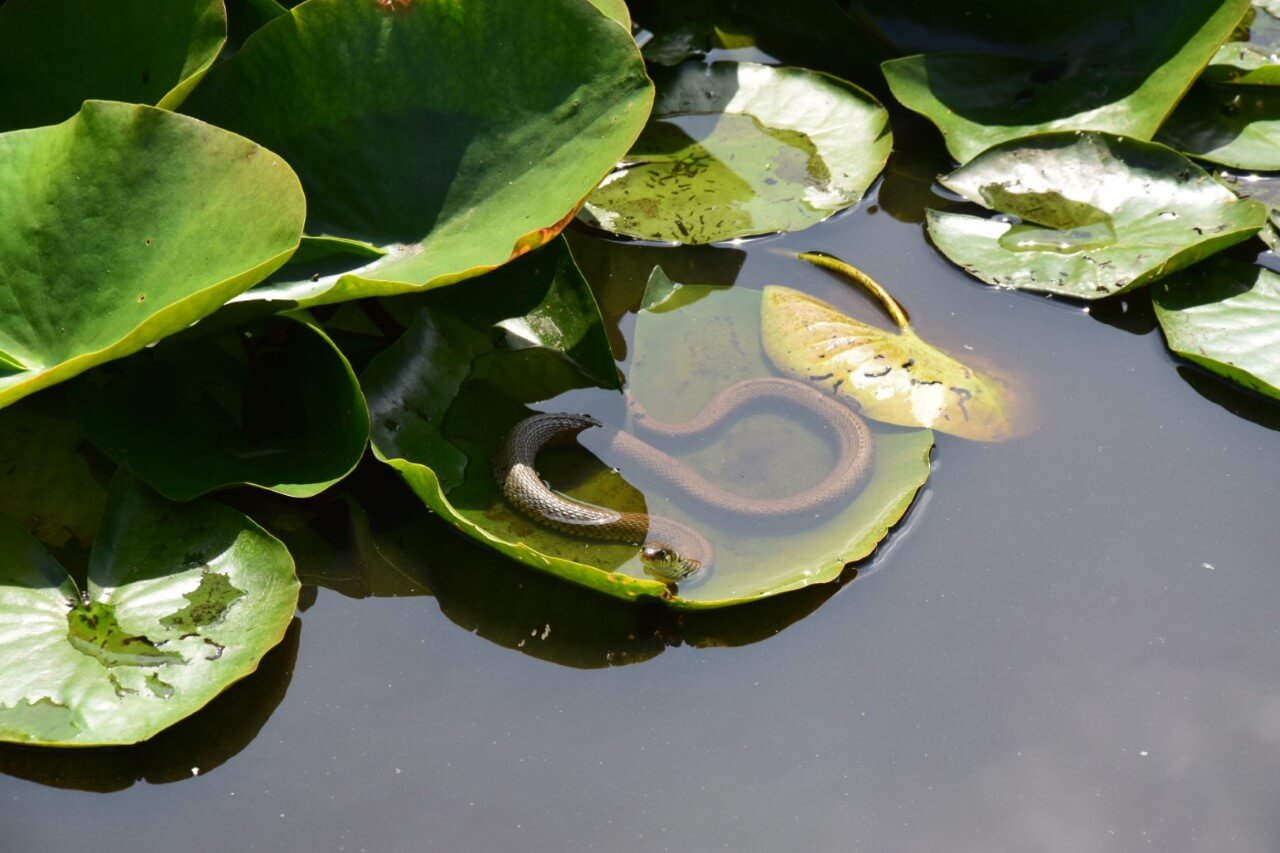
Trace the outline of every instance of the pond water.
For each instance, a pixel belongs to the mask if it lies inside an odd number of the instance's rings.
[[[932,477],[901,525],[854,577],[745,608],[689,615],[618,603],[497,559],[431,517],[390,472],[369,464],[292,539],[305,582],[303,613],[262,670],[191,719],[138,748],[81,752],[0,747],[0,849],[30,851],[114,849],[394,851],[927,850],[1273,850],[1280,846],[1274,791],[1280,776],[1280,592],[1278,503],[1280,410],[1175,362],[1162,344],[1144,297],[1092,307],[987,287],[966,276],[927,245],[918,219],[928,187],[912,177],[944,169],[934,150],[896,154],[887,179],[858,207],[803,232],[720,248],[670,250],[606,243],[581,230],[572,235],[583,269],[598,284],[613,276],[604,308],[628,333],[635,319],[622,313],[658,258],[673,279],[753,288],[786,283],[869,320],[876,310],[845,282],[771,250],[824,250],[860,265],[907,305],[920,336],[960,356],[1013,369],[1030,388],[1036,427],[1008,444],[977,444],[937,434]],[[248,496],[279,511],[286,529],[290,504]]]

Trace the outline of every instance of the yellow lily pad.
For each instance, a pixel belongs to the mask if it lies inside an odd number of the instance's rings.
[[[809,254],[800,257],[848,276],[871,292],[900,327],[898,331],[883,330],[843,314],[821,300],[788,287],[766,286],[761,306],[762,336],[766,354],[779,371],[818,384],[833,393],[856,401],[863,416],[891,424],[927,427],[970,440],[1003,441],[1017,434],[1010,404],[1014,398],[1009,382],[966,365],[918,337],[910,327],[905,311],[880,286],[855,268],[827,256]]]

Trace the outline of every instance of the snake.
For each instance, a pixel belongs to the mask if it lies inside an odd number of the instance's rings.
[[[551,489],[537,472],[537,456],[545,447],[571,445],[585,429],[605,431],[604,456],[622,471],[642,472],[663,482],[682,498],[741,519],[774,521],[810,515],[849,496],[868,474],[873,462],[873,439],[867,424],[847,405],[798,380],[764,377],[742,380],[721,390],[693,417],[679,424],[657,421],[635,399],[627,397],[634,431],[658,439],[699,438],[724,424],[741,409],[765,403],[781,403],[787,410],[807,413],[825,423],[838,453],[834,469],[817,484],[789,496],[756,498],[735,494],[714,484],[683,463],[634,434],[612,427],[591,415],[572,413],[538,413],[521,420],[507,433],[494,458],[494,474],[503,497],[523,515],[539,524],[580,537],[638,545],[642,564],[648,573],[667,583],[689,586],[704,581],[714,566],[714,549],[703,534],[686,524],[656,514],[620,511],[576,500]]]

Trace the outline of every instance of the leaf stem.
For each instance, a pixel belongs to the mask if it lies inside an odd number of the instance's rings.
[[[815,265],[842,275],[858,285],[872,296],[885,310],[893,321],[904,331],[909,330],[910,324],[908,313],[882,286],[863,271],[834,256],[820,252],[803,252],[795,256]]]

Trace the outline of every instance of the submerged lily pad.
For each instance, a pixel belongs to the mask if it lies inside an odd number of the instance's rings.
[[[384,251],[378,259],[355,258],[343,269],[294,264],[241,300],[277,300],[292,304],[313,304],[433,288],[478,275],[549,241],[572,218],[583,198],[627,151],[647,117],[653,92],[631,34],[583,0],[542,0],[533,4],[478,0],[464,3],[310,0],[263,26],[236,55],[212,71],[183,109],[274,148],[298,170],[307,193],[307,233],[316,236],[352,238]]]
[[[849,503],[780,525],[735,519],[665,498],[659,486],[644,489],[649,511],[684,522],[705,535],[717,551],[715,571],[705,583],[680,593],[680,601],[690,606],[711,607],[740,603],[836,579],[847,565],[867,557],[905,513],[929,475],[933,433],[926,429],[902,430],[873,423],[874,465],[870,478]],[[694,416],[721,390],[741,380],[774,375],[761,344],[761,292],[744,289],[672,284],[656,270],[636,322],[635,355],[630,366],[630,392],[656,420],[677,423]],[[753,413],[709,437],[679,457],[712,482],[734,492],[756,497],[793,495],[830,472],[837,460],[820,430],[789,412],[772,406]]]
[[[748,235],[803,229],[857,202],[885,164],[892,145],[887,112],[873,97],[851,84],[817,72],[747,63],[689,63],[670,69],[654,70],[658,96],[651,121],[619,167],[588,198],[582,217],[588,222],[613,233],[648,239],[699,245]]]
[[[90,560],[87,586],[83,590],[29,535],[11,521],[0,521],[0,741],[66,746],[126,744],[144,740],[202,707],[229,685],[253,671],[266,651],[280,641],[293,615],[299,590],[290,557],[282,545],[237,511],[212,503],[169,504],[122,472],[113,483],[101,529]]]
[[[305,203],[296,177],[280,158],[250,141],[190,118],[146,106],[89,101],[75,117],[59,125],[0,134],[0,197],[23,201],[0,206],[0,277],[5,281],[0,303],[0,406],[75,375],[95,365],[125,356],[200,319],[280,266],[299,243]]]
[[[153,104],[173,110],[212,66],[226,38],[227,22],[222,0],[57,0],[9,0],[0,7],[0,105],[0,131],[56,123],[76,113],[85,100],[98,99]]]
[[[964,364],[919,338],[910,326],[904,311],[882,288],[863,273],[835,259],[822,256],[800,256],[855,279],[888,309],[900,330],[891,332],[850,318],[816,298],[787,287],[771,286],[764,288],[760,320],[765,351],[773,365],[785,373],[854,400],[861,415],[891,424],[926,427],[973,440],[1000,441],[1014,436],[1009,383]]]
[[[1270,397],[1280,399],[1280,275],[1252,264],[1228,259],[1214,259],[1163,281],[1152,290],[1156,314],[1171,350],[1213,372]]]
[[[948,258],[982,280],[999,286],[1066,295],[1085,300],[1104,297],[1144,285],[1256,234],[1267,220],[1266,204],[1239,198],[1190,161],[1162,145],[1099,133],[1053,133],[1007,143],[989,151],[942,179],[941,183],[968,199],[1023,221],[930,211],[927,219],[930,238]]]
[[[297,498],[315,495],[347,475],[361,459],[369,434],[367,410],[355,376],[346,359],[320,330],[298,320],[279,318],[211,337],[165,343],[83,378],[74,388],[78,418],[95,444],[119,464],[128,466],[145,482],[171,500],[187,500],[227,485],[251,484]]]
[[[1158,141],[1204,161],[1245,169],[1280,170],[1280,89],[1260,86],[1216,86],[1197,84],[1161,128]]]
[[[1067,10],[1072,24],[1065,32],[1054,28],[1052,46],[1028,45],[1026,56],[955,53],[911,56],[887,62],[882,66],[892,92],[905,106],[928,117],[944,133],[949,151],[962,163],[994,145],[1031,134],[1055,130],[1101,130],[1149,140],[1247,10],[1250,0],[1205,3],[1200,0],[1170,0],[1160,7],[1159,26],[1152,26],[1149,6],[1139,0],[1115,0],[1095,14]],[[1025,4],[1003,4],[999,13],[981,18],[984,28],[999,32],[1006,27],[1004,16],[1014,15],[1038,30],[1044,26],[1038,16],[1028,16]]]

